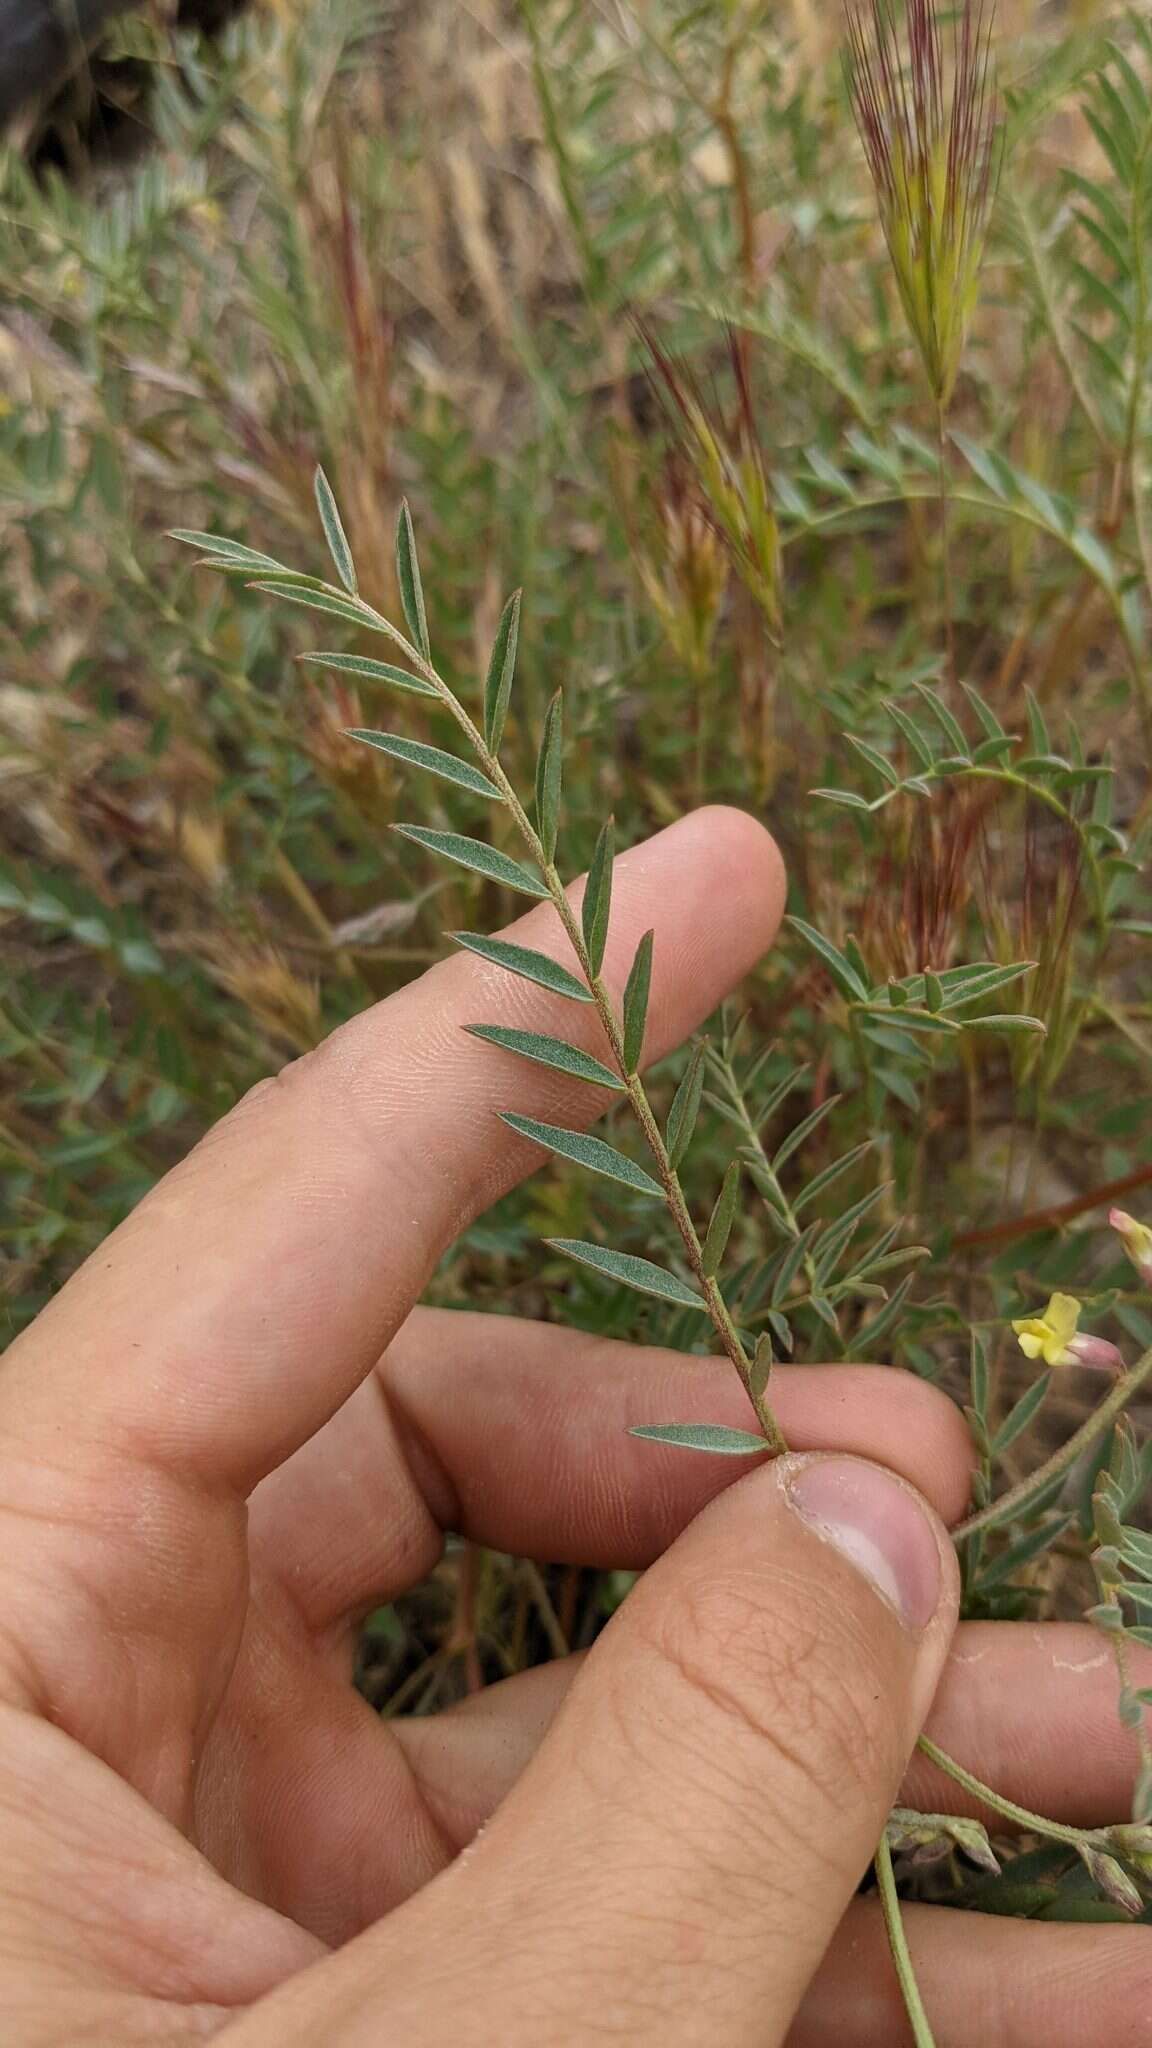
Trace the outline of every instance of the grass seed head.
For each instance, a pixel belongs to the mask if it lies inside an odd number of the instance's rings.
[[[946,40],[938,0],[908,0],[902,34],[894,0],[848,0],[847,78],[855,117],[870,171],[899,294],[935,400],[942,409],[951,395],[975,303],[988,220],[1001,154],[1001,136],[990,56],[991,7],[983,0],[959,0]]]

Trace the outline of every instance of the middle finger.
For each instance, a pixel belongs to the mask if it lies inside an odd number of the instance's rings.
[[[748,1401],[728,1361],[621,1343],[512,1318],[423,1309],[410,1316],[370,1380],[333,1420],[256,1491],[250,1507],[253,1556],[284,1585],[310,1628],[345,1642],[358,1619],[432,1569],[448,1528],[496,1549],[558,1563],[640,1568],[651,1563],[715,1494],[749,1468],[746,1460],[707,1456],[629,1437],[629,1427],[643,1422],[706,1421],[748,1426]],[[879,1366],[779,1367],[771,1391],[785,1434],[795,1449],[833,1448],[885,1462],[917,1485],[946,1519],[962,1513],[969,1491],[970,1445],[960,1412],[937,1390],[906,1373]]]

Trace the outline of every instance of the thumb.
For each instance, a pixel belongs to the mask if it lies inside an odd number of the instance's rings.
[[[516,2048],[619,2038],[634,2048],[770,2048],[784,2039],[791,2019],[868,1864],[936,1687],[956,1617],[957,1567],[944,1527],[912,1488],[882,1468],[847,1456],[805,1456],[765,1465],[715,1499],[638,1585],[595,1647],[541,1749],[492,1823],[451,1869],[386,1921],[307,1977],[352,1972],[335,2004],[350,2030],[325,2033],[328,2042],[375,2042],[381,2019],[406,2043]]]

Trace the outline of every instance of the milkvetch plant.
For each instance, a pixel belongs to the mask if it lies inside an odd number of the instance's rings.
[[[660,1259],[592,1239],[551,1238],[548,1247],[579,1266],[707,1324],[745,1387],[756,1429],[657,1419],[634,1428],[639,1437],[715,1456],[776,1455],[788,1448],[771,1405],[771,1372],[778,1348],[794,1349],[793,1319],[808,1315],[839,1339],[844,1309],[880,1305],[860,1324],[859,1343],[889,1332],[900,1315],[925,1248],[901,1246],[893,1223],[863,1247],[857,1240],[887,1193],[882,1184],[829,1219],[822,1202],[871,1146],[866,1139],[795,1187],[790,1164],[837,1106],[831,1095],[769,1152],[761,1128],[798,1079],[787,1071],[756,1111],[750,1105],[772,1047],[741,1062],[742,1028],[724,1030],[718,1047],[697,1043],[664,1117],[658,1116],[641,1073],[656,930],[641,938],[619,1003],[602,977],[612,910],[615,827],[611,816],[600,827],[578,910],[569,898],[560,867],[565,757],[562,691],[555,693],[542,724],[532,793],[521,798],[500,758],[516,677],[522,596],[514,591],[504,606],[474,710],[436,668],[414,529],[407,503],[401,505],[394,549],[403,630],[360,597],[356,566],[332,488],[318,469],[314,496],[338,583],[291,569],[271,556],[205,532],[178,531],[174,537],[197,549],[200,563],[278,598],[383,637],[399,652],[399,664],[331,650],[302,659],[439,702],[474,758],[388,730],[353,729],[348,737],[502,811],[519,843],[515,855],[479,836],[403,822],[393,827],[408,842],[522,896],[552,902],[570,950],[570,962],[481,932],[453,931],[452,941],[508,973],[596,1011],[602,1039],[600,1050],[493,1020],[476,1020],[470,1033],[497,1048],[626,1100],[647,1152],[642,1161],[604,1138],[505,1110],[502,1119],[528,1141],[663,1208],[670,1242]],[[988,1013],[982,1006],[1027,974],[1028,964],[982,963],[878,984],[854,940],[840,948],[802,920],[792,920],[838,990],[853,1030],[951,1046],[971,1032],[1044,1032],[1042,1022],[1023,1013]],[[939,1768],[1014,1823],[1071,1847],[1103,1896],[1129,1913],[1145,1907],[1130,1836],[1067,1828],[1003,1800],[926,1737],[920,1746]],[[877,1851],[877,1877],[895,1964],[917,2040],[931,2041],[901,1926],[891,1849],[945,1838],[961,1848],[977,1839],[977,1861],[996,1861],[985,1836],[950,1832],[941,1817],[900,1813]],[[1123,1365],[1116,1346],[1078,1334],[1079,1301],[1056,1292],[1043,1315],[1012,1322],[1022,1350],[1045,1364]],[[724,1166],[709,1214],[695,1217],[679,1171],[694,1141],[705,1096],[741,1140]],[[725,1281],[726,1258],[747,1184],[755,1189],[780,1250]],[[1009,1511],[1051,1498],[1051,1482],[1069,1462],[1066,1446],[1054,1468],[1032,1476],[1011,1500],[987,1501],[956,1534],[962,1544]],[[1152,1369],[1152,1348],[1084,1428],[1094,1439]],[[978,1397],[974,1348],[974,1413],[988,1462],[1011,1441],[1011,1418],[989,1445],[982,1420],[988,1390]],[[1093,1554],[1105,1612],[1118,1614],[1125,1581],[1103,1577],[1109,1549]],[[1096,1495],[1096,1526],[1124,1534],[1111,1499]],[[1039,1404],[1031,1392],[1018,1405],[1025,1421]],[[1152,1767],[1143,1797],[1152,1820]],[[890,1274],[911,1265],[890,1292]]]
[[[455,1245],[429,1286],[437,1302],[549,1310],[589,1329],[735,1357],[770,1412],[774,1360],[891,1359],[964,1402],[974,1451],[973,1509],[957,1538],[970,1619],[1066,1620],[1094,1607],[1138,1777],[1133,1810],[1090,1841],[1005,1810],[988,1858],[948,1815],[894,1816],[880,1870],[883,1894],[1058,1918],[1137,1911],[1107,1858],[1148,1898],[1142,1671],[1149,1645],[1147,1390],[1152,1017],[1147,1001],[1152,447],[1147,402],[1152,33],[1143,18],[1049,9],[996,24],[977,7],[859,9],[857,57],[886,91],[907,175],[876,184],[840,78],[838,9],[534,3],[528,44],[501,43],[458,8],[435,62],[412,46],[448,17],[437,0],[395,24],[410,85],[381,127],[369,66],[351,62],[359,0],[258,11],[215,51],[131,19],[162,57],[155,154],[85,188],[0,165],[6,321],[0,476],[12,538],[1,566],[1,1108],[9,1313],[21,1322],[244,1087],[454,943],[554,990],[581,1030],[556,1025],[547,1058],[591,1061],[610,1111],[594,1139],[521,1114],[514,1063],[528,1058],[494,980],[475,1020],[543,1172]],[[503,775],[560,880],[587,867],[609,817],[628,846],[703,795],[764,807],[788,857],[794,920],[734,1011],[642,1085],[695,1239],[685,1236],[633,1102],[647,950],[614,1005],[623,1071],[573,941],[503,961],[489,931],[548,877],[503,796]],[[625,1580],[510,1561],[455,1553],[432,1586],[367,1631],[365,1690],[419,1709],[594,1631]],[[765,1456],[766,1428],[751,1406],[734,1438],[655,1410],[642,1426],[697,1455]],[[409,625],[387,543],[403,488],[416,509],[428,603]],[[176,520],[243,538],[206,548],[234,574],[174,576],[162,531]],[[317,458],[340,485],[336,567],[313,556]],[[486,735],[482,686],[498,641],[494,699],[509,680],[499,740]],[[425,664],[424,647],[496,762],[479,755]],[[953,132],[974,175],[961,196],[946,180]],[[1080,1371],[1079,1343],[1115,1350],[1106,1372]],[[293,662],[318,616],[330,657]],[[949,391],[942,335],[965,333]],[[1012,1324],[1047,1326],[1030,1358]],[[952,660],[934,645],[938,592]]]

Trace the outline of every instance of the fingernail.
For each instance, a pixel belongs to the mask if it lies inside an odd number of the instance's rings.
[[[800,1463],[786,1479],[786,1488],[794,1509],[822,1538],[834,1546],[867,1579],[912,1631],[921,1631],[934,1616],[941,1597],[941,1560],[935,1533],[916,1494],[884,1469],[858,1459],[820,1457]]]

